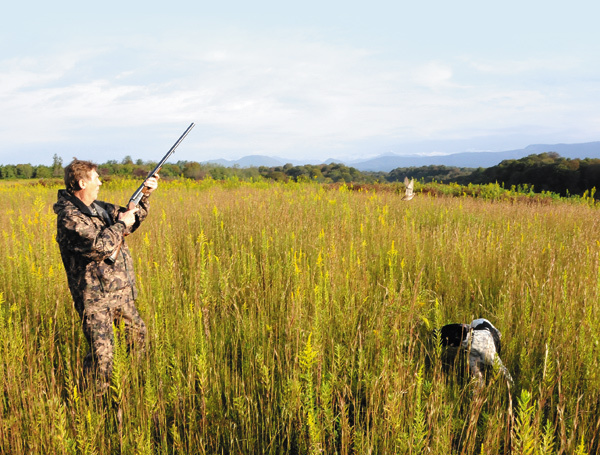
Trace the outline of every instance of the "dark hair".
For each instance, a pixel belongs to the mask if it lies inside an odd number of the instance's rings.
[[[82,179],[89,179],[91,172],[97,169],[97,165],[89,161],[79,160],[75,157],[72,162],[64,168],[64,180],[67,191],[73,193],[81,189],[79,182]]]

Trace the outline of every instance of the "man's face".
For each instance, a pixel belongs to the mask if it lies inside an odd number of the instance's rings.
[[[80,181],[80,186],[82,189],[84,195],[84,199],[92,202],[96,200],[99,192],[100,187],[102,183],[96,170],[92,170],[89,174],[88,178]]]

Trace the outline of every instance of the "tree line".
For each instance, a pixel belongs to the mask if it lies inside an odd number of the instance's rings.
[[[600,187],[600,159],[593,158],[577,159],[565,158],[554,152],[535,154],[519,159],[506,160],[495,166],[488,168],[480,168],[473,171],[470,175],[457,179],[457,183],[503,183],[506,188],[529,185],[536,192],[546,191],[556,193],[562,196],[575,195],[581,195]]]
[[[340,163],[295,166],[291,164],[273,167],[264,166],[244,168],[236,167],[227,167],[212,163],[200,163],[192,161],[179,161],[175,163],[166,163],[161,170],[161,177],[183,177],[198,180],[209,178],[217,180],[223,180],[234,177],[245,180],[254,179],[266,179],[278,181],[315,181],[320,183],[351,182],[367,183],[386,180],[386,173],[380,172],[363,172]],[[55,154],[53,164],[49,166],[43,165],[34,166],[30,164],[0,165],[0,179],[35,179],[62,178],[64,173],[62,159]],[[144,177],[156,166],[156,162],[138,160],[134,161],[130,156],[126,156],[122,161],[111,160],[98,165],[98,172],[101,177]]]
[[[182,161],[175,163],[166,163],[161,170],[161,177],[182,177],[199,180],[209,178],[217,180],[236,178],[247,180],[267,179],[277,181],[312,181],[320,183],[371,183],[402,182],[406,176],[423,183],[436,182],[442,183],[475,184],[500,183],[506,188],[527,186],[537,192],[547,191],[563,195],[580,195],[587,191],[600,187],[600,159],[574,159],[564,158],[554,152],[548,152],[517,159],[503,161],[495,166],[487,168],[465,168],[437,165],[397,168],[389,172],[360,171],[356,168],[339,163],[296,165],[289,164],[271,167],[264,166],[244,168],[236,167],[226,167],[217,164]],[[32,179],[63,178],[63,164],[61,158],[55,155],[51,166],[25,164],[9,165],[0,165],[0,179]],[[128,155],[121,161],[110,160],[98,166],[98,172],[102,177],[123,176],[144,177],[157,163],[139,160],[135,161]]]

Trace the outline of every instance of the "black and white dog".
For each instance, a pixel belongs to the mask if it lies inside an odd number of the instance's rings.
[[[480,384],[483,383],[483,374],[482,367],[486,365],[491,366],[497,365],[505,377],[509,385],[513,384],[512,377],[500,359],[501,343],[501,334],[497,328],[488,320],[480,318],[472,321],[471,324],[449,324],[442,327],[440,335],[442,345],[460,348],[468,352],[469,365],[470,373],[479,380]]]

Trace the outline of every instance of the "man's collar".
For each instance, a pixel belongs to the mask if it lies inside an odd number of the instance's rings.
[[[60,195],[72,203],[84,214],[88,216],[100,216],[96,213],[93,213],[89,206],[86,205],[82,200],[78,198],[67,190],[59,190]]]

